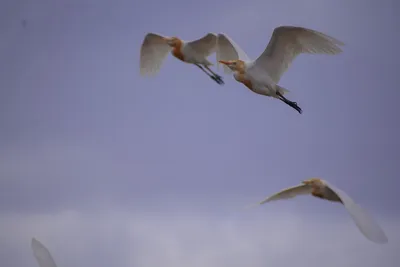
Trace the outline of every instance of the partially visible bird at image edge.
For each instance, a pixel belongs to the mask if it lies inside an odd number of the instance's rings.
[[[57,266],[49,250],[39,241],[35,238],[31,238],[31,248],[33,252],[33,254],[39,266],[40,267],[57,267]]]
[[[281,77],[286,71],[297,56],[302,53],[313,54],[322,54],[335,55],[343,52],[338,45],[345,45],[340,41],[323,33],[313,30],[301,27],[289,26],[281,26],[274,29],[272,36],[267,46],[261,55],[255,60],[251,60],[247,55],[228,35],[221,33],[217,35],[217,62],[223,64],[225,74],[234,72],[234,77],[238,82],[242,83],[252,91],[258,94],[276,98],[282,101],[296,110],[301,114],[302,110],[296,103],[287,99],[284,95],[290,91],[278,84]]]
[[[177,37],[170,37],[164,36],[154,33],[148,33],[145,37],[141,47],[140,56],[140,71],[141,75],[152,75],[157,74],[164,60],[169,52],[176,58],[183,62],[195,65],[217,83],[221,85],[224,84],[223,78],[208,67],[214,65],[206,58],[215,52],[216,48],[217,37],[214,33],[209,33],[202,38],[192,41],[185,41]]]

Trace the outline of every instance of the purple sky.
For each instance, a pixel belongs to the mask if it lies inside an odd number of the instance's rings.
[[[13,267],[37,266],[29,247],[31,237],[35,237],[49,248],[60,267],[114,266],[151,267],[241,267],[250,264],[254,267],[285,266],[296,263],[300,266],[319,267],[322,260],[328,261],[324,266],[398,267],[400,239],[399,188],[398,174],[400,170],[398,103],[400,96],[398,15],[400,5],[397,1],[327,0],[214,1],[106,0],[2,0],[0,6],[0,262]],[[303,110],[302,116],[280,101],[254,94],[231,77],[224,75],[225,85],[220,87],[195,67],[181,63],[169,56],[155,78],[139,77],[139,49],[145,34],[149,31],[193,41],[211,31],[228,33],[253,59],[257,57],[267,45],[273,29],[280,25],[299,25],[324,32],[344,42],[343,53],[337,56],[299,56],[279,82],[290,91],[288,98],[297,102]],[[309,197],[268,205],[244,212],[241,208],[285,187],[297,184],[300,180],[316,176],[326,179],[345,191],[375,216],[389,237],[389,244],[381,246],[370,243],[358,232],[343,207]]]

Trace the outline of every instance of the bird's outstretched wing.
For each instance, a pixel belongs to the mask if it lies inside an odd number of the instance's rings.
[[[300,195],[307,195],[311,194],[312,190],[312,187],[308,185],[302,184],[300,185],[284,189],[283,190],[268,197],[258,203],[260,205],[269,202],[279,200],[288,199],[293,198]]]
[[[225,34],[221,33],[220,32],[217,36],[217,45],[216,54],[217,62],[217,66],[219,66],[219,60],[226,60],[224,61],[233,60],[237,60],[239,59],[246,62],[250,61],[250,59],[245,52],[241,49],[239,45],[234,42],[230,37]],[[232,72],[227,66],[223,65],[224,72],[227,74],[233,73]]]
[[[346,209],[351,216],[354,221],[356,225],[366,238],[376,243],[381,244],[387,243],[388,239],[384,232],[381,228],[372,218],[368,213],[351,199],[346,193],[335,186],[331,184],[326,181],[323,181],[342,201]]]
[[[204,57],[208,57],[208,56],[216,51],[217,36],[213,33],[208,33],[208,34],[201,38],[193,41],[187,42],[187,45],[191,47],[196,53],[197,54]]]
[[[172,50],[163,38],[163,36],[153,33],[148,33],[145,37],[142,44],[140,52],[140,75],[153,75],[157,74],[164,60],[168,54]]]
[[[278,83],[281,77],[289,67],[295,58],[301,53],[318,54],[327,54],[334,55],[342,52],[340,45],[345,45],[342,42],[332,37],[320,32],[302,27],[288,26],[281,26],[274,29],[272,36],[266,48],[260,56],[255,60],[255,66],[263,68],[269,75],[275,83]]]
[[[39,267],[57,267],[57,266],[50,253],[48,249],[40,242],[34,238],[32,238],[31,243],[31,248],[36,259],[38,263]]]

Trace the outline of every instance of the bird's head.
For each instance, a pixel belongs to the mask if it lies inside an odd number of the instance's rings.
[[[168,37],[164,38],[164,39],[169,46],[172,47],[177,47],[181,45],[182,43],[182,42],[179,38],[175,37],[166,38]]]
[[[322,181],[318,178],[310,178],[312,179],[303,180],[302,183],[306,185],[315,186],[320,184],[321,182]]]
[[[226,65],[227,67],[233,71],[244,71],[244,62],[240,60],[226,60],[228,61],[223,60],[219,60],[219,63]]]

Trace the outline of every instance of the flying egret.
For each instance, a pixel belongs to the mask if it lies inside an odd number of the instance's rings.
[[[57,266],[50,253],[48,249],[40,242],[36,239],[32,237],[31,244],[31,248],[36,259],[38,263],[39,267],[57,267]]]
[[[268,197],[257,204],[261,205],[273,201],[293,198],[300,195],[311,195],[315,197],[333,202],[337,202],[343,204],[359,229],[364,235],[368,239],[376,243],[383,244],[389,242],[383,230],[380,227],[368,214],[368,213],[357,204],[343,191],[324,180],[317,178],[311,178],[313,179],[304,180],[300,185],[288,188],[285,189]]]
[[[152,75],[157,74],[169,51],[176,58],[186,63],[193,64],[199,68],[211,78],[220,85],[224,84],[222,77],[211,70],[209,66],[214,65],[206,58],[210,55],[215,52],[216,48],[217,37],[214,33],[209,33],[202,38],[192,41],[184,41],[177,37],[169,37],[163,36],[153,33],[148,33],[145,37],[141,47],[140,56],[140,72],[143,76],[147,74]],[[206,70],[210,72],[209,74]]]
[[[235,79],[243,84],[255,93],[279,99],[290,106],[295,109],[301,114],[302,110],[296,103],[285,98],[284,95],[288,90],[278,85],[281,77],[291,64],[294,59],[301,53],[316,54],[329,54],[334,55],[342,52],[341,48],[337,45],[344,45],[341,41],[320,32],[301,27],[289,26],[281,26],[274,29],[272,36],[267,46],[261,55],[255,60],[251,60],[243,50],[229,37],[225,34],[221,33],[217,35],[217,62],[224,64],[224,72],[230,74],[233,70]]]

